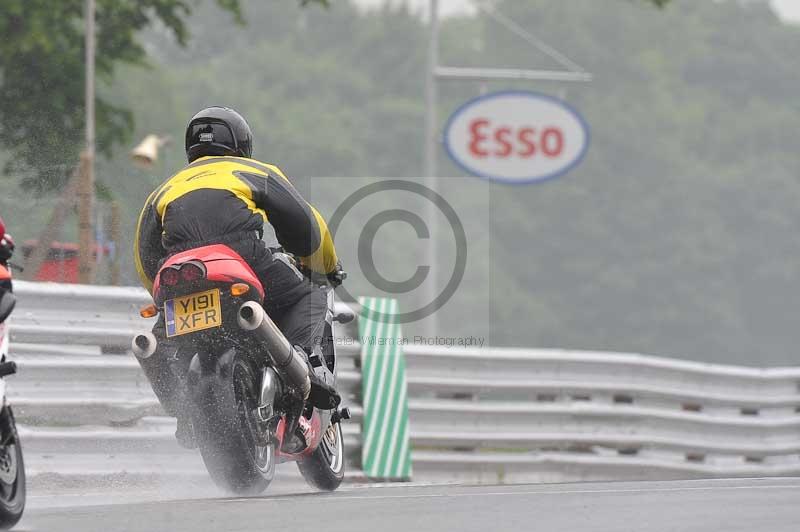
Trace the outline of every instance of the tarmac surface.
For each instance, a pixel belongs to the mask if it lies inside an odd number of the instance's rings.
[[[441,531],[466,532],[528,531],[587,532],[711,532],[795,532],[800,529],[800,479],[794,478],[753,479],[477,486],[404,484],[345,486],[333,493],[316,493],[296,482],[281,484],[278,478],[264,496],[249,498],[225,497],[208,485],[163,487],[155,490],[113,489],[89,492],[78,487],[71,493],[63,490],[56,494],[31,495],[24,518],[14,530],[55,532],[62,531],[101,532],[121,531],[228,532],[293,530],[405,532]]]

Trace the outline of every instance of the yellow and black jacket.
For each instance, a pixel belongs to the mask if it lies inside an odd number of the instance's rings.
[[[161,260],[178,249],[186,249],[187,245],[223,241],[232,235],[262,231],[265,221],[271,224],[280,243],[286,250],[302,258],[307,266],[316,272],[326,274],[334,271],[337,263],[335,248],[326,223],[318,211],[303,199],[279,168],[246,157],[201,157],[167,180],[149,196],[139,217],[134,247],[136,267],[144,286],[150,291]]]

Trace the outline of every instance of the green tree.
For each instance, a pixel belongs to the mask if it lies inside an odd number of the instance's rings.
[[[10,154],[5,170],[6,174],[25,175],[22,184],[42,191],[58,188],[65,180],[82,144],[84,97],[84,59],[83,0],[0,0],[0,32],[3,36],[0,51],[0,142]],[[137,32],[157,22],[161,23],[179,44],[185,45],[190,34],[185,20],[201,0],[96,0],[97,50],[96,68],[100,89],[96,103],[98,150],[108,155],[113,144],[126,140],[133,123],[133,115],[127,108],[113,105],[102,93],[112,78],[118,64],[146,64],[147,53],[137,39]],[[216,0],[216,4],[239,22],[244,22],[239,0]],[[300,4],[316,3],[326,6],[327,0],[300,0]]]

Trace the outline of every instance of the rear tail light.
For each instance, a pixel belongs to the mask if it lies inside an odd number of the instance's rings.
[[[163,270],[160,275],[160,281],[162,285],[169,286],[173,286],[177,285],[179,281],[181,276],[178,270],[170,267]]]
[[[205,273],[204,269],[199,265],[195,263],[184,263],[180,268],[180,273],[181,277],[184,281],[191,282],[205,277]]]
[[[161,285],[172,287],[178,285],[181,281],[186,282],[192,282],[206,277],[206,272],[205,267],[202,263],[196,262],[188,262],[183,264],[170,266],[161,271],[160,278]]]

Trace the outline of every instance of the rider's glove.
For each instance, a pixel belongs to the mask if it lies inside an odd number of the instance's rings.
[[[347,273],[343,269],[341,262],[342,261],[338,261],[334,271],[327,274],[327,278],[329,283],[335,288],[341,285],[347,277]]]

